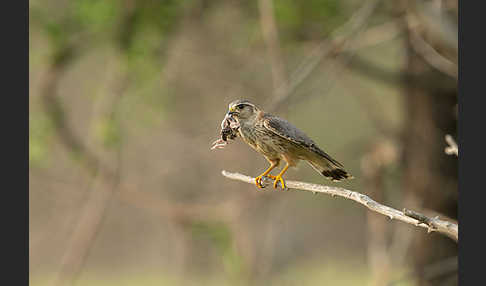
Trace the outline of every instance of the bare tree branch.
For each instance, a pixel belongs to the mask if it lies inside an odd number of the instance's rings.
[[[449,155],[454,155],[458,156],[458,146],[457,144],[451,135],[447,134],[446,136],[445,134],[445,139],[449,146],[444,149],[445,153]]]
[[[286,97],[288,91],[288,81],[284,62],[283,60],[279,42],[278,31],[274,16],[273,0],[259,0],[260,22],[264,41],[267,47],[267,51],[270,59],[270,65],[272,74],[275,97]]]
[[[398,28],[397,25],[401,20],[401,17],[398,17],[384,23],[370,27],[358,35],[353,42],[353,44],[346,48],[344,51],[353,51],[371,47],[390,41],[400,36],[403,32],[403,30]]]
[[[62,144],[68,148],[75,159],[81,163],[92,176],[97,173],[100,163],[96,154],[85,145],[72,131],[69,126],[69,123],[57,93],[57,89],[62,76],[69,63],[73,60],[74,54],[74,47],[67,45],[62,50],[58,51],[57,55],[54,55],[50,64],[41,81],[40,92],[42,103],[47,115],[51,121]]]
[[[457,242],[458,240],[458,225],[438,218],[439,217],[430,218],[408,210],[405,212],[383,205],[375,201],[366,195],[353,191],[338,187],[334,187],[296,181],[287,180],[286,184],[289,189],[293,189],[313,192],[314,193],[324,193],[333,196],[338,196],[355,201],[363,205],[372,211],[379,213],[388,217],[391,219],[395,219],[406,223],[427,229],[430,232],[438,232],[449,237]],[[255,184],[255,178],[250,177],[242,174],[228,172],[223,169],[222,175],[230,179],[237,180],[251,184]],[[264,186],[269,186],[272,182],[270,179],[264,178],[263,183]]]
[[[373,0],[367,2],[343,25],[334,31],[331,35],[331,40],[327,39],[321,42],[299,65],[291,75],[288,85],[279,87],[279,89],[286,89],[286,92],[276,92],[281,95],[273,99],[271,104],[267,105],[272,107],[272,111],[277,110],[283,103],[287,101],[297,88],[315,69],[325,57],[334,56],[338,54],[345,48],[349,41],[359,30],[364,28],[364,24],[367,22],[380,1],[378,0]]]
[[[406,17],[406,21],[410,32],[410,37],[411,45],[416,53],[420,56],[435,69],[456,79],[458,79],[458,69],[457,65],[437,52],[435,48],[424,39],[417,30],[417,29],[412,27],[416,21],[414,21],[414,17],[410,13],[409,17]]]
[[[457,54],[458,48],[458,26],[457,19],[455,20],[446,13],[437,9],[434,9],[432,1],[424,1],[416,0],[414,1],[409,1],[409,8],[408,12],[411,12],[422,27],[427,30],[427,33],[434,38],[434,42],[437,41],[442,45],[453,51]]]

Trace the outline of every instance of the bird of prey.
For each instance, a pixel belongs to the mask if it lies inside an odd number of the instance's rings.
[[[239,127],[237,130],[236,135],[258,152],[263,155],[270,164],[270,167],[255,179],[255,183],[258,188],[263,188],[262,179],[265,176],[274,180],[273,188],[277,188],[279,181],[283,190],[286,187],[283,176],[289,167],[295,167],[300,160],[308,162],[315,170],[327,178],[333,181],[339,181],[343,179],[351,179],[352,177],[344,168],[342,164],[335,160],[321,149],[304,133],[286,120],[263,111],[254,104],[247,100],[235,100],[229,104],[229,110],[226,116],[230,116],[238,122]],[[277,176],[270,175],[269,173],[280,164],[281,160],[285,161],[286,165]]]

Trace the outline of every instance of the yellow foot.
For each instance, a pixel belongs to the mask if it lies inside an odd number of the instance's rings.
[[[261,189],[265,187],[262,184],[262,178],[263,176],[261,175],[255,178],[255,183],[257,187]]]
[[[263,177],[267,177],[273,179],[273,180],[276,179],[276,176],[271,175],[267,174],[269,175],[261,175],[255,178],[255,183],[258,188],[264,188],[263,183],[262,185],[262,181]]]
[[[277,189],[278,183],[279,181],[281,184],[282,189],[285,190],[286,186],[284,181],[282,177],[281,176],[277,176],[273,178],[275,180],[273,185],[275,189],[276,187]]]

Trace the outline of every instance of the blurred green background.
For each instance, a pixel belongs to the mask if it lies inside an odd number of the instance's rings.
[[[304,163],[286,173],[287,179],[339,186],[369,195],[378,201],[398,209],[405,207],[457,219],[457,158],[444,154],[444,134],[456,137],[457,103],[457,1],[439,1],[273,0],[214,0],[138,0],[29,0],[29,46],[29,168],[29,261],[30,285],[457,285],[457,244],[444,236],[388,219],[347,200],[303,192],[259,191],[253,186],[222,177],[221,169],[256,176],[268,167],[264,158],[238,140],[221,150],[210,151],[211,143],[219,137],[220,126],[229,102],[240,97],[250,99],[263,109],[286,118],[308,134],[319,146],[343,164],[356,179],[333,184]]]

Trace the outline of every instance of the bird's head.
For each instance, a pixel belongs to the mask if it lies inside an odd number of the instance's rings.
[[[260,110],[257,106],[247,100],[235,100],[229,104],[229,108],[228,115],[230,115],[239,121],[250,121],[255,120]]]

